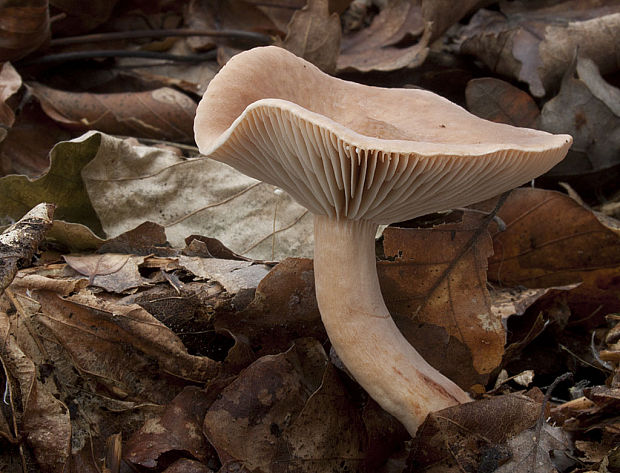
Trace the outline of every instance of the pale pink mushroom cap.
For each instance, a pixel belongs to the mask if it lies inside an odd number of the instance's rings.
[[[223,162],[250,176],[282,188],[314,214],[357,220],[363,219],[379,224],[405,220],[428,213],[462,206],[486,199],[529,181],[547,171],[563,159],[572,142],[572,137],[490,122],[479,118],[438,95],[424,90],[378,88],[345,81],[326,75],[313,65],[281,48],[270,46],[250,50],[233,57],[212,80],[198,107],[194,128],[196,141],[202,154]]]

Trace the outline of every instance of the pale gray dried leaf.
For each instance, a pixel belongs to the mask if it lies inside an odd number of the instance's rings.
[[[106,254],[76,255],[64,255],[63,257],[69,266],[79,273],[89,277],[89,284],[95,286],[103,288],[109,292],[121,293],[148,283],[148,280],[142,277],[139,271],[139,267],[145,260],[145,256],[135,256],[124,254],[104,253]]]
[[[79,273],[92,278],[99,275],[108,275],[118,272],[128,261],[130,255],[118,254],[105,254],[101,255],[94,254],[90,255],[64,255],[63,257],[67,264]]]
[[[280,259],[289,255],[311,255],[313,230],[311,215],[290,197],[273,186],[252,179],[223,164],[206,158],[187,159],[169,151],[158,148],[137,145],[100,133],[95,133],[101,140],[95,156],[82,171],[82,176],[92,203],[108,237],[114,237],[146,221],[158,223],[164,226],[169,240],[174,246],[183,246],[186,236],[200,234],[218,239],[235,252],[259,259],[269,260]]]
[[[595,0],[571,0],[548,7],[532,8],[530,3],[520,2],[502,3],[503,13],[481,9],[472,18],[468,26],[461,30],[461,52],[475,55],[494,71],[527,83],[532,94],[537,97],[542,97],[557,85],[570,65],[575,52],[593,59],[605,74],[618,68],[617,46],[620,42],[620,2],[614,0],[602,6]]]
[[[573,175],[604,170],[620,164],[620,90],[604,81],[594,61],[585,57],[579,57],[573,67],[567,71],[559,94],[544,105],[540,121],[541,128],[552,133],[570,133],[573,137],[573,145],[565,160],[552,169],[551,175]]]
[[[236,294],[244,290],[254,290],[258,284],[267,274],[271,268],[265,265],[259,264],[255,264],[245,261],[239,261],[211,258],[204,258],[184,256],[179,256],[179,265],[200,278],[217,281],[230,294]]]
[[[572,451],[572,442],[568,433],[557,427],[553,427],[545,423],[542,427],[540,434],[540,439],[536,438],[536,434],[534,429],[524,430],[516,436],[508,440],[507,444],[512,454],[511,460],[496,469],[494,473],[558,473],[550,457],[550,452],[553,450]]]

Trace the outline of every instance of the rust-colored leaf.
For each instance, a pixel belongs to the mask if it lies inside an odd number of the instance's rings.
[[[573,289],[566,295],[574,315],[589,316],[595,311],[601,315],[620,310],[620,282],[618,278],[620,263],[620,232],[617,221],[597,215],[562,193],[538,189],[522,188],[514,190],[500,210],[499,215],[506,225],[506,231],[493,231],[494,254],[489,260],[489,278],[504,285],[520,285],[532,288],[541,288],[581,282],[579,286]]]
[[[339,16],[336,12],[330,14],[328,0],[309,0],[308,4],[301,10],[295,12],[288,26],[288,33],[283,43],[283,47],[297,55],[304,58],[326,72],[331,74],[335,72],[340,48],[341,29]]]
[[[530,95],[505,81],[488,77],[486,78],[473,79],[468,82],[465,92],[468,110],[478,116],[491,121],[523,127],[536,128],[540,114],[538,107]]]
[[[506,335],[500,320],[491,309],[491,301],[486,286],[486,261],[492,252],[491,240],[486,229],[481,227],[482,217],[466,212],[462,223],[441,225],[431,229],[419,229],[387,228],[384,234],[384,248],[386,256],[396,257],[394,262],[383,262],[378,265],[382,289],[388,308],[412,343],[430,363],[452,379],[468,388],[476,374],[483,385],[486,376],[500,364]]]
[[[19,59],[36,50],[49,39],[50,34],[49,25],[48,0],[5,1],[0,2],[0,16],[2,20],[0,24],[0,62]]]
[[[38,83],[30,83],[29,88],[39,101],[46,114],[61,125],[73,130],[84,131],[94,129],[113,134],[187,142],[193,142],[193,123],[196,107],[196,103],[183,93],[166,87],[143,92],[103,94],[71,92],[51,88]]]

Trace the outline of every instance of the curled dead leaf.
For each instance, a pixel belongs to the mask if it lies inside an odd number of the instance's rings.
[[[618,176],[618,171],[611,171],[620,167],[620,89],[614,87],[603,79],[595,62],[588,58],[579,56],[567,71],[562,82],[559,94],[545,104],[540,119],[540,128],[553,133],[570,133],[573,137],[573,145],[566,158],[550,171],[549,175],[563,179],[582,180],[587,176],[592,176],[592,180],[595,185],[601,185],[610,179],[614,184]]]
[[[431,36],[431,30],[425,26],[420,6],[408,0],[394,0],[386,3],[385,7],[374,19],[370,26],[342,38],[341,47],[341,53],[337,63],[338,71],[353,70],[367,72],[372,70],[389,71],[407,67],[414,67],[423,63],[428,53],[428,47]],[[412,38],[418,38],[417,42],[406,47],[399,47],[399,43],[406,40],[410,42]]]
[[[43,470],[53,473],[61,473],[65,471],[70,453],[71,437],[71,425],[69,411],[66,405],[55,397],[55,388],[42,380],[39,374],[35,355],[23,350],[30,345],[36,347],[35,341],[31,340],[33,336],[27,332],[20,333],[19,342],[17,336],[18,328],[16,319],[11,320],[6,313],[0,311],[0,332],[3,342],[0,346],[0,362],[4,370],[11,378],[7,380],[5,400],[12,407],[12,415],[20,419],[20,432],[33,451],[36,461]]]
[[[149,91],[108,94],[99,94],[83,92],[70,92],[51,88],[38,83],[31,83],[27,86],[37,98],[46,114],[61,125],[73,130],[82,131],[97,129],[107,133],[182,142],[193,142],[193,123],[196,107],[196,103],[184,94],[171,88],[165,87]]]
[[[603,72],[612,72],[617,66],[615,50],[619,40],[620,22],[620,8],[616,1],[604,6],[596,0],[571,0],[533,8],[525,2],[502,2],[502,12],[481,9],[472,18],[468,26],[462,30],[461,52],[475,55],[494,72],[512,77],[529,85],[532,96],[541,97],[557,86],[571,62],[578,47],[580,54],[593,59]]]

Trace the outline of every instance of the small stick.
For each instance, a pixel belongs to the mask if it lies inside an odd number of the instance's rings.
[[[203,54],[181,55],[149,51],[108,50],[93,50],[89,51],[79,51],[51,54],[17,62],[16,66],[20,67],[37,66],[53,64],[71,61],[96,58],[119,57],[128,57],[175,61],[180,62],[199,62],[211,60],[215,58],[217,53],[216,50],[209,51]]]
[[[0,295],[8,287],[13,280],[20,266],[29,263],[52,225],[55,205],[46,203],[40,203],[32,209],[17,222],[0,234]]]
[[[49,46],[61,46],[111,41],[115,40],[136,39],[152,38],[173,37],[181,37],[202,36],[232,39],[250,43],[255,46],[268,45],[273,43],[273,39],[269,36],[264,34],[254,32],[239,30],[205,30],[183,29],[160,29],[156,30],[139,30],[115,32],[93,34],[52,39]]]

